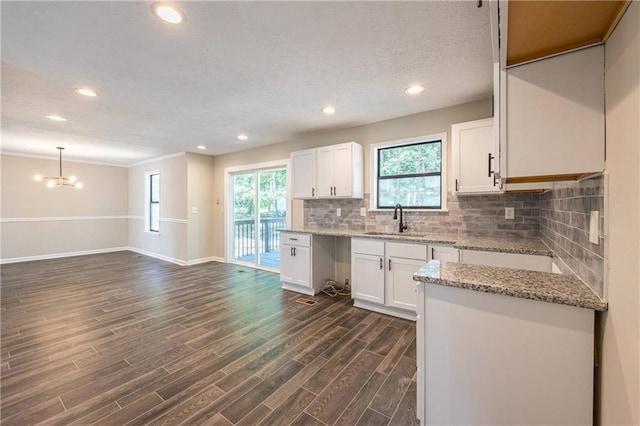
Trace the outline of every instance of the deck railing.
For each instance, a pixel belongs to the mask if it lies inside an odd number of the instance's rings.
[[[237,258],[255,254],[255,221],[251,219],[246,220],[236,220],[234,223],[234,235],[235,239],[234,252],[234,257]],[[259,220],[260,252],[265,253],[279,250],[280,240],[280,234],[278,230],[286,227],[286,218],[269,218]]]

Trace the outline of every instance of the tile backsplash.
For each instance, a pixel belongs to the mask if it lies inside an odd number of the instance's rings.
[[[455,238],[466,236],[533,238],[538,238],[540,226],[540,198],[538,194],[510,194],[467,196],[457,196],[448,194],[448,212],[420,212],[404,211],[404,217],[408,227],[407,232],[422,232],[434,235],[443,235]],[[326,227],[372,231],[395,231],[398,226],[398,221],[393,219],[393,211],[368,211],[365,217],[360,216],[360,208],[369,208],[369,199],[367,193],[363,199],[304,200],[304,225],[310,227]],[[505,207],[515,207],[515,219],[510,220],[505,219]],[[341,208],[341,217],[336,214],[337,208]]]
[[[563,273],[576,275],[586,283],[602,298],[604,293],[604,222],[604,177],[600,176],[579,182],[563,183],[554,183],[554,189],[541,195],[540,225],[541,227],[540,238],[553,250],[556,263]],[[599,211],[599,244],[589,243],[589,233],[590,215],[592,211]]]
[[[563,273],[576,276],[585,282],[602,298],[604,290],[604,178],[602,176],[578,182],[554,183],[554,189],[541,194],[531,193],[464,196],[448,195],[448,212],[419,212],[405,211],[404,216],[408,227],[407,231],[450,237],[454,239],[467,236],[484,237],[541,238],[554,253],[554,260]],[[364,199],[342,199],[304,200],[304,224],[308,227],[323,227],[369,231],[395,232],[399,222],[393,219],[393,211],[368,211],[365,217],[360,216],[361,208],[369,209],[369,197],[367,193]],[[589,220],[591,211],[600,211],[599,244],[589,243]],[[515,207],[515,218],[510,220],[505,219],[505,207]],[[341,208],[341,216],[337,216],[337,208]]]

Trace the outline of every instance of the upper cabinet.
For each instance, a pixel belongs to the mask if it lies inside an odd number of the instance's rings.
[[[529,182],[537,178],[546,177],[550,180],[575,179],[581,175],[602,172],[604,168],[604,47],[600,45],[506,69],[506,118],[506,141],[502,141],[506,156],[506,168],[501,176],[509,183]]]
[[[312,149],[306,150],[291,153],[292,182],[291,186],[292,192],[292,198],[297,199],[307,199],[315,197],[316,153],[316,149]]]
[[[291,156],[292,162],[292,186],[293,190],[292,197],[298,199],[321,198],[362,198],[364,189],[363,150],[362,145],[354,142],[340,144],[322,147],[310,150],[292,152]]]
[[[604,170],[604,45],[593,45],[606,40],[628,4],[623,1],[601,2],[550,2],[493,0],[489,2],[494,53],[494,117],[501,154],[500,175],[504,190],[508,191],[517,188],[538,189],[553,181],[578,179]]]
[[[486,119],[452,125],[452,138],[453,144],[452,148],[455,189],[458,194],[489,193],[501,192],[499,181],[499,153],[498,138],[494,136],[494,118]]]

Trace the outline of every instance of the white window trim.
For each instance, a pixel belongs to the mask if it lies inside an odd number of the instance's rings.
[[[447,132],[434,134],[421,136],[398,140],[383,142],[370,145],[370,204],[369,211],[384,212],[389,212],[391,209],[381,209],[377,208],[377,198],[378,150],[383,148],[396,147],[413,144],[421,142],[427,142],[441,140],[441,180],[442,184],[441,205],[441,209],[409,209],[406,211],[419,212],[448,212],[447,201],[448,187],[447,189],[448,177],[447,171],[448,159],[447,155],[448,149],[448,145]]]
[[[161,185],[161,175],[159,170],[155,170],[153,171],[148,171],[144,173],[145,179],[145,197],[144,195],[145,208],[144,223],[145,221],[144,233],[150,235],[160,235],[160,223],[162,222],[160,219],[158,226],[159,227],[158,231],[151,231],[150,228],[150,176],[157,174],[158,178],[159,185]],[[160,211],[162,209],[161,204],[159,206]]]

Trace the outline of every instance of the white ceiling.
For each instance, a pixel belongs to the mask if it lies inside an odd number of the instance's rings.
[[[2,152],[56,157],[55,146],[66,146],[65,158],[123,165],[177,152],[198,152],[196,145],[207,145],[206,154],[220,154],[290,140],[311,134],[351,127],[486,98],[492,94],[491,42],[488,4],[478,9],[475,1],[369,2],[178,2],[187,19],[179,26],[168,25],[153,15],[150,2],[1,2],[2,112]],[[428,91],[411,97],[402,91],[411,83],[424,83]],[[73,92],[77,86],[89,86],[99,92],[98,98],[86,98]],[[322,115],[321,107],[334,104],[338,112],[332,117]],[[54,113],[69,120],[60,124],[44,118]],[[240,132],[249,135],[247,142],[235,139]]]

